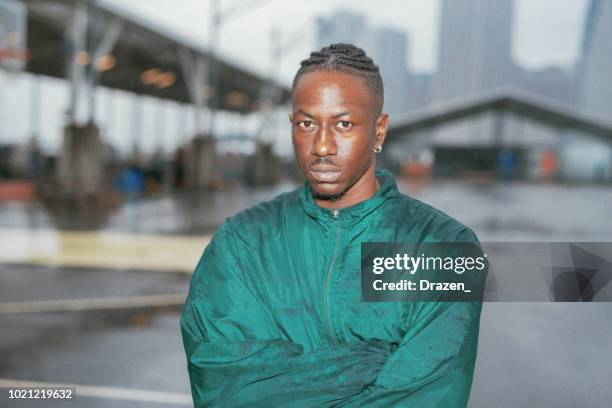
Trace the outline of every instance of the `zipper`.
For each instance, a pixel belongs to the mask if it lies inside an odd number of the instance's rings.
[[[329,289],[333,267],[334,266],[338,251],[341,237],[341,228],[338,222],[338,231],[337,236],[336,243],[333,255],[327,274],[325,288],[324,306],[325,316],[327,327],[328,333],[334,344],[335,342],[335,335],[333,331],[329,314]],[[339,213],[339,209],[333,209],[332,214],[333,218],[337,221]]]

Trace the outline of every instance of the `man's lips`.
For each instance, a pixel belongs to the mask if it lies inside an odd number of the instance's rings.
[[[315,180],[319,182],[330,183],[338,180],[341,175],[341,171],[338,167],[329,166],[315,165],[310,168],[310,173]]]

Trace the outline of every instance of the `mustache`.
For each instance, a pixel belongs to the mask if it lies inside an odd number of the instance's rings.
[[[312,161],[309,165],[311,167],[317,165],[323,166],[340,167],[340,166],[333,161],[332,160],[329,156],[326,156],[322,157],[318,157]]]

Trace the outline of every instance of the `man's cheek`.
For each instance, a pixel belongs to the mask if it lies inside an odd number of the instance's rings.
[[[341,139],[337,142],[337,152],[338,156],[347,158],[348,159],[357,157],[361,157],[363,152],[359,151],[362,150],[358,144],[354,143],[354,141],[348,138],[343,139],[345,140]]]

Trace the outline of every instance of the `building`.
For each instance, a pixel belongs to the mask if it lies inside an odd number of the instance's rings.
[[[612,123],[612,82],[609,77],[612,70],[612,2],[607,0],[591,0],[584,28],[581,55],[576,67],[577,74],[575,90],[577,108]],[[573,178],[604,180],[612,180],[612,147],[601,142],[586,140],[581,135],[573,134],[568,136],[567,147],[563,153],[566,162],[571,164],[570,170]]]
[[[518,85],[523,88],[529,91],[564,103],[570,105],[574,103],[574,73],[572,67],[550,66],[535,70],[521,70]]]
[[[328,17],[320,17],[317,19],[316,46],[319,49],[332,43],[343,42],[352,43],[364,49],[368,52],[371,48],[371,40],[372,34],[367,24],[365,16],[346,10],[337,10]]]
[[[437,69],[432,79],[431,102],[435,104],[442,104],[448,101],[460,101],[465,98],[482,93],[496,87],[515,83],[516,70],[512,61],[511,52],[513,14],[513,0],[441,0]],[[480,117],[470,118],[435,130],[432,136],[438,144],[457,147],[467,145],[487,145],[493,143],[491,129],[493,119],[489,113]]]
[[[385,85],[385,111],[391,114],[408,112],[411,95],[411,76],[408,70],[407,65],[408,37],[406,33],[397,29],[386,27],[381,27],[374,30],[373,45],[368,53],[380,67],[380,71]]]
[[[501,85],[513,82],[514,67],[511,56],[511,47],[513,12],[513,0],[441,0],[441,18],[439,26],[439,42],[437,71],[434,78],[433,101],[440,101],[459,98]]]
[[[612,2],[605,0],[592,0],[585,25],[581,58],[578,65],[577,92],[577,101],[579,106],[589,112],[602,117],[612,118],[612,82],[610,78],[612,71]]]
[[[352,43],[364,49],[380,68],[380,72],[385,86],[385,101],[384,110],[389,113],[405,113],[410,107],[411,77],[407,67],[407,55],[409,43],[408,34],[401,30],[389,27],[381,27],[373,28],[369,26],[364,16],[344,10],[339,10],[328,17],[317,19],[317,49],[332,43],[343,42]]]

